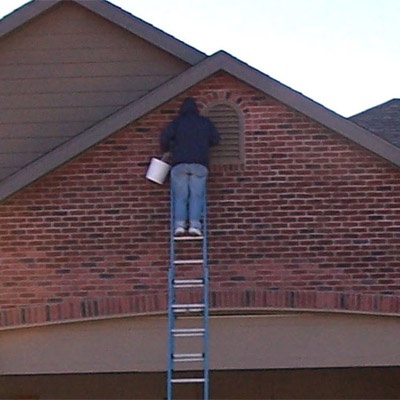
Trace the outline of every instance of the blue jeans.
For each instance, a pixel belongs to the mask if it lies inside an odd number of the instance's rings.
[[[190,227],[201,229],[201,219],[204,206],[205,192],[208,170],[204,165],[193,163],[182,163],[174,166],[171,170],[171,186],[174,202],[173,206],[174,212],[174,228],[182,227],[186,229],[188,221]]]

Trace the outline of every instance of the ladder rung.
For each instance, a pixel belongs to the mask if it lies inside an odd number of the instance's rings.
[[[203,259],[193,259],[191,260],[178,260],[174,261],[174,264],[177,265],[196,264],[201,264],[203,263]]]
[[[183,353],[179,354],[173,354],[173,358],[175,362],[195,362],[204,361],[204,354],[202,353]]]
[[[170,380],[172,381],[170,382],[175,383],[201,383],[205,382],[205,379],[203,378],[174,378]]]
[[[174,336],[179,337],[186,337],[199,336],[203,336],[205,332],[205,329],[203,328],[181,328],[179,329],[173,329],[172,332]]]
[[[176,304],[172,305],[173,310],[176,312],[200,312],[204,310],[205,306],[204,304],[198,304],[192,303],[194,304]]]
[[[177,241],[187,241],[198,240],[202,240],[203,238],[203,236],[191,236],[188,235],[184,236],[174,236],[174,240]]]
[[[181,279],[176,279],[173,281],[175,289],[176,288],[191,287],[203,287],[204,285],[204,280],[202,279],[189,279],[185,280]]]

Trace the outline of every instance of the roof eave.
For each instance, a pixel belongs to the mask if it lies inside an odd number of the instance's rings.
[[[6,35],[46,11],[62,0],[52,0],[44,1],[32,0],[32,1],[24,5],[5,17],[0,20],[0,38]]]

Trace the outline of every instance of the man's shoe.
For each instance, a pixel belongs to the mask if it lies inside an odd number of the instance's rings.
[[[188,231],[189,235],[194,236],[202,236],[202,233],[200,229],[192,227],[190,227]]]
[[[185,229],[183,227],[179,227],[175,229],[174,234],[176,236],[183,236],[185,233]]]

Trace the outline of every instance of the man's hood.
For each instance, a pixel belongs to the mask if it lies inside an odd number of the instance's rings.
[[[180,115],[191,114],[198,114],[198,108],[196,103],[194,99],[190,97],[189,97],[185,99],[182,104],[179,113]]]

